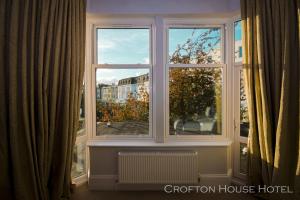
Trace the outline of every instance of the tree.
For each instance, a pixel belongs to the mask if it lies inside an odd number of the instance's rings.
[[[218,122],[217,125],[217,131],[221,132],[221,91],[222,73],[220,69],[208,68],[171,68],[169,71],[169,95],[170,117],[170,128],[178,118],[184,122],[191,119],[195,120],[207,117],[216,118]],[[191,39],[194,33],[194,31],[191,36],[184,44],[179,44],[176,50],[170,57],[170,62],[176,64],[192,64],[190,63],[200,64],[217,63],[217,58],[212,57],[212,52],[218,54],[218,44],[220,41],[219,36],[214,36],[214,33],[219,29],[209,29],[200,35],[194,40]]]
[[[127,98],[125,102],[124,103],[112,102],[113,101],[107,102],[103,102],[99,100],[97,100],[96,105],[97,117],[97,121],[106,122],[111,122],[134,121],[141,121],[148,122],[149,116],[149,95],[147,91],[146,91],[144,87],[141,87],[139,92],[136,95],[132,93],[129,93]]]

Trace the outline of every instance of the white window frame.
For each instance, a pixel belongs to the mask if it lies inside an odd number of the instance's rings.
[[[248,141],[247,137],[240,136],[240,84],[241,72],[243,69],[243,65],[242,61],[238,62],[235,62],[235,48],[234,23],[241,20],[240,16],[236,16],[233,20],[232,24],[233,28],[233,36],[232,34],[233,42],[232,46],[233,48],[233,63],[234,67],[233,74],[234,87],[233,85],[234,99],[234,142],[233,153],[234,157],[233,162],[234,172],[234,176],[239,179],[243,181],[247,180],[247,174],[244,174],[240,172],[240,144],[246,144],[247,146]]]
[[[234,138],[233,123],[233,103],[232,90],[233,62],[232,58],[235,54],[232,50],[232,25],[231,27],[232,17],[226,17],[217,18],[213,17],[196,17],[170,18],[158,15],[153,17],[127,17],[129,18],[89,16],[87,20],[86,32],[87,36],[86,47],[86,75],[87,73],[86,92],[86,123],[89,139],[89,143],[106,142],[140,142],[167,143],[195,142],[195,139],[201,145],[208,145],[225,144],[229,145]],[[151,27],[151,44],[152,48],[150,52],[151,58],[150,58],[152,77],[151,76],[152,83],[151,98],[152,102],[150,111],[152,115],[150,130],[149,135],[140,137],[138,136],[119,135],[115,136],[96,136],[96,114],[95,105],[96,101],[95,82],[95,68],[100,67],[96,62],[96,27],[128,28],[139,27]],[[222,66],[222,124],[222,135],[196,136],[186,136],[178,135],[174,137],[168,134],[168,115],[167,111],[168,107],[167,101],[168,99],[166,94],[168,78],[167,70],[168,54],[168,46],[167,31],[169,26],[186,26],[193,27],[197,26],[204,27],[221,27],[222,35],[221,39],[222,57],[223,63],[219,64],[213,64],[213,66]],[[228,166],[232,161],[231,156],[228,156]],[[103,63],[103,67],[108,66]],[[126,66],[117,66],[121,68]]]
[[[169,141],[192,141],[196,140],[213,141],[218,141],[226,139],[229,136],[226,130],[227,124],[226,114],[227,100],[227,96],[226,92],[227,88],[227,72],[228,68],[225,60],[226,54],[225,39],[226,41],[225,32],[225,28],[227,21],[226,19],[196,19],[169,19],[165,20],[165,25],[164,29],[165,35],[165,49],[164,53],[165,61],[165,76],[164,80],[165,102],[165,110],[166,114],[165,119],[165,138]],[[169,69],[177,67],[181,68],[185,67],[198,68],[218,68],[222,70],[222,131],[221,135],[171,135],[169,133],[169,77]],[[221,49],[221,63],[217,64],[170,64],[168,60],[169,48],[169,32],[168,34],[170,28],[220,28],[221,34],[221,39],[220,43]]]
[[[87,106],[86,95],[87,90],[86,77],[86,72],[84,75],[84,97],[85,115],[85,126],[84,128],[77,131],[77,135],[78,133],[82,133],[84,134],[77,136],[76,134],[76,138],[75,145],[77,145],[81,143],[84,143],[85,147],[85,173],[77,177],[72,178],[72,182],[77,185],[80,185],[86,182],[88,178],[89,160],[88,152],[87,143],[88,139],[87,124],[87,114],[86,110]],[[73,162],[73,154],[72,156],[72,164]]]
[[[91,119],[92,123],[92,134],[91,136],[92,140],[124,140],[122,141],[131,140],[153,140],[154,135],[152,129],[153,131],[153,111],[152,113],[153,107],[153,78],[152,80],[153,72],[153,51],[155,42],[154,41],[154,24],[153,20],[149,19],[134,19],[102,19],[95,21],[92,25],[93,44],[92,42],[93,53],[91,65],[91,82],[90,89],[91,87],[92,115]],[[96,84],[95,86],[96,78],[96,70],[99,69],[141,69],[139,68],[149,69],[149,135],[105,135],[97,136],[96,133]],[[149,64],[97,64],[97,28],[122,28],[126,29],[143,28],[149,29]]]
[[[247,137],[240,136],[240,78],[241,78],[240,74],[242,70],[242,65],[237,64],[235,65],[234,74],[234,83],[235,81],[234,88],[234,95],[235,99],[234,100],[235,104],[234,111],[234,127],[235,131],[234,146],[235,157],[234,158],[234,175],[239,178],[245,180],[246,180],[247,176],[247,174],[240,173],[240,144],[246,144],[247,146],[248,141]]]

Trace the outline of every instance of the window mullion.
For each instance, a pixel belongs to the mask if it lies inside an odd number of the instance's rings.
[[[94,69],[100,68],[104,68],[119,69],[137,68],[150,68],[153,66],[150,64],[94,64],[92,65]]]

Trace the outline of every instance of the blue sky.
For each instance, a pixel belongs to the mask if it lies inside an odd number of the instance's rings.
[[[98,45],[98,64],[149,64],[149,29],[97,29]]]
[[[145,28],[143,29],[116,29],[111,28],[107,29],[97,29],[97,50],[98,64],[149,64],[149,45],[150,43],[149,38],[150,30]],[[98,69],[96,75],[96,81],[99,83],[111,83],[123,78],[141,75],[149,72],[149,69],[133,69],[129,70],[127,69]],[[188,38],[195,39],[202,33],[209,29],[196,29],[192,36],[194,29],[190,28],[189,29],[185,28],[186,29],[169,29],[169,56],[176,50],[178,44],[182,45],[186,42]],[[241,28],[239,23],[236,27],[235,34],[235,38],[240,41],[241,37]],[[210,36],[218,36],[221,32],[215,32]]]
[[[149,73],[149,69],[144,69],[144,68],[142,69],[97,69],[96,74],[96,81],[97,83],[112,84],[117,84],[118,82],[118,80],[125,78],[138,76],[144,74]]]
[[[235,31],[234,30],[235,37],[234,35],[236,42],[238,40],[242,40],[241,27],[241,21],[237,21],[239,22],[236,22]]]
[[[97,43],[98,64],[149,64],[149,58],[150,30],[148,29],[98,29],[97,32]],[[109,84],[116,83],[121,79],[125,78],[132,77],[144,74],[149,73],[149,69],[98,69],[96,73],[96,82]]]
[[[179,43],[181,45],[187,42],[188,39],[192,39],[194,41],[202,34],[207,31],[209,31],[209,29],[203,29],[181,28],[178,28],[174,29],[169,29],[169,55],[172,55],[173,53],[176,49]],[[215,31],[210,34],[211,37],[220,37],[220,31]],[[213,42],[217,41],[216,40],[215,38],[214,40],[210,40]]]

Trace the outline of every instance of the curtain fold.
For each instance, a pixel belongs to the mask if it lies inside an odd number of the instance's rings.
[[[80,91],[83,79],[85,52],[85,22],[86,4],[85,0],[27,0],[21,1],[1,0],[0,5],[0,108],[0,196],[4,199],[40,200],[47,199],[61,199],[68,198],[70,193],[72,154],[79,114]]]
[[[294,187],[297,179],[296,173],[299,154],[299,100],[300,77],[299,44],[299,6],[299,0],[241,0],[242,27],[243,35],[243,60],[246,92],[249,110],[250,130],[249,139],[248,180],[250,185],[285,185]]]

